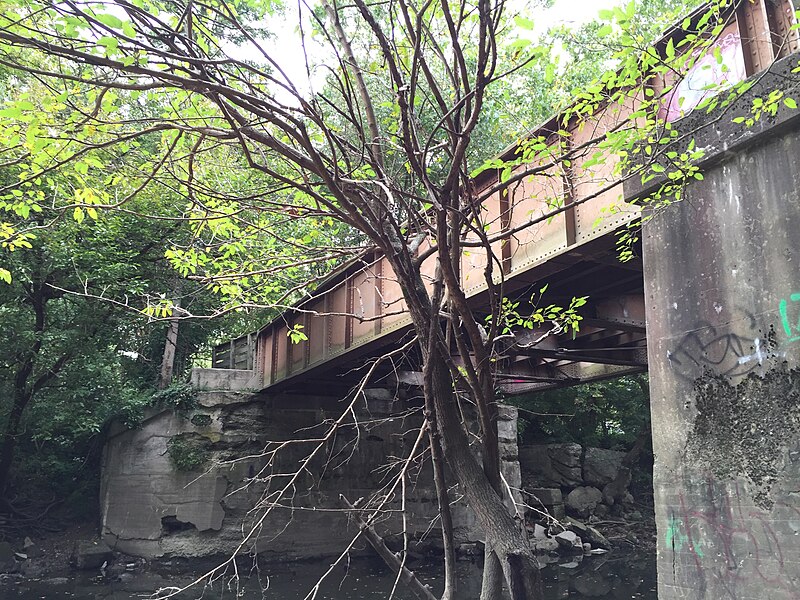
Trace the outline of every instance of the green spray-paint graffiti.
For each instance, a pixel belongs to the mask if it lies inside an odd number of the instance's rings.
[[[789,302],[785,299],[781,299],[779,306],[779,310],[784,331],[788,338],[788,342],[793,342],[800,341],[800,310],[798,310],[797,319],[794,325],[790,322],[789,311]],[[800,303],[800,293],[792,293],[789,299],[792,303]],[[800,309],[800,305],[796,308]]]
[[[684,521],[672,515],[669,519],[664,541],[667,548],[673,550],[673,552],[680,552],[686,545],[700,558],[704,558],[704,553],[698,541],[690,543],[688,532],[684,531]]]

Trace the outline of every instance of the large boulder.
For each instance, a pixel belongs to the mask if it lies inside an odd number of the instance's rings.
[[[588,485],[600,488],[614,481],[625,457],[625,453],[616,451],[597,448],[587,448],[585,453],[583,465],[583,481]]]
[[[559,478],[560,485],[571,487],[578,486],[583,483],[581,461],[583,450],[579,444],[573,443],[565,443],[563,444],[551,444],[547,446],[549,456],[550,456],[552,468]]]
[[[580,445],[572,443],[526,446],[519,448],[519,457],[522,474],[526,489],[536,488],[573,487],[583,485],[581,463],[582,449]]]
[[[541,503],[543,505],[548,508],[563,503],[563,496],[560,488],[532,488],[526,490],[535,502]]]
[[[580,518],[586,518],[593,513],[594,509],[602,500],[602,493],[599,489],[589,486],[582,486],[573,490],[567,495],[565,503],[567,512],[579,517]]]
[[[614,481],[606,485],[603,489],[603,495],[604,501],[607,505],[611,506],[617,503],[625,503],[630,496],[628,489],[631,482],[631,471],[629,467],[621,466]]]
[[[527,502],[530,507],[529,511],[532,515],[534,519],[539,519],[543,516],[542,513],[546,513],[556,519],[562,519],[565,515],[565,510],[563,502],[563,495],[560,488],[529,488],[525,490],[527,494]]]
[[[555,538],[544,537],[546,538],[538,538],[531,541],[531,543],[534,553],[539,554],[548,554],[552,552],[557,552],[561,546]]]
[[[523,485],[526,490],[550,486],[560,486],[554,480],[555,474],[552,468],[550,459],[547,451],[547,447],[543,445],[537,445],[533,446],[519,446],[518,453]]]
[[[554,538],[562,553],[582,553],[583,549],[583,543],[580,537],[578,537],[573,531],[564,531],[554,536]]]
[[[547,530],[542,525],[538,524],[534,524],[533,529],[531,533],[533,539],[543,539],[547,538]]]

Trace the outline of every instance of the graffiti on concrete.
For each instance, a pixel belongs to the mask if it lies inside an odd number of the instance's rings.
[[[788,303],[786,299],[782,299],[779,304],[779,310],[782,326],[787,338],[788,343],[800,341],[800,293],[792,293],[789,299]],[[794,324],[792,324],[789,312],[789,302],[791,302],[796,315],[796,319],[794,319]]]
[[[707,371],[735,380],[745,377],[764,365],[768,358],[785,358],[783,349],[788,345],[800,342],[800,293],[792,293],[789,297],[780,300],[778,308],[782,330],[786,337],[779,342],[774,324],[759,323],[753,313],[744,309],[736,309],[734,314],[726,323],[715,325],[707,321],[698,322],[667,355],[673,369],[683,379],[692,381]]]
[[[685,527],[684,520],[673,514],[669,517],[665,539],[665,546],[675,552],[681,552],[686,547],[700,558],[704,558],[704,554],[700,545],[696,544],[690,539],[688,529]]]
[[[681,378],[692,381],[707,371],[733,379],[744,377],[761,366],[767,358],[773,354],[775,349],[774,328],[761,326],[754,315],[748,311],[740,309],[736,318],[731,320],[737,323],[736,331],[732,331],[729,324],[715,325],[707,321],[698,322],[668,354],[669,363]]]
[[[738,483],[731,484],[730,491],[710,480],[689,499],[682,492],[678,496],[677,506],[670,510],[664,541],[665,549],[673,554],[673,576],[684,584],[726,592],[725,597],[736,598],[738,585],[755,577],[764,582],[766,589],[787,591],[793,597],[800,596],[800,586],[792,575],[793,549],[784,547],[787,534],[800,527],[800,510],[787,503],[777,503],[770,512],[755,508],[741,491]]]

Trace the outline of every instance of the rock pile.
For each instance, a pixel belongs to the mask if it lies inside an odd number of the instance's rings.
[[[574,443],[520,446],[519,455],[523,486],[534,514],[529,516],[538,521],[545,512],[559,521],[568,515],[585,520],[595,517],[601,519],[609,515],[620,517],[633,500],[628,490],[631,478],[631,471],[622,464],[626,453],[596,448],[586,448]]]
[[[553,524],[548,529],[537,523],[529,527],[530,540],[537,554],[544,555],[600,554],[608,551],[611,546],[607,539],[595,528],[568,517],[557,524]]]

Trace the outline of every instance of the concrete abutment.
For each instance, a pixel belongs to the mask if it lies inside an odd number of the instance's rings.
[[[421,409],[385,390],[367,390],[366,398],[354,405],[358,426],[350,420],[306,463],[307,457],[346,407],[342,399],[329,397],[267,396],[247,389],[250,373],[216,370],[194,370],[192,381],[198,391],[197,406],[190,411],[152,410],[138,429],[114,431],[105,449],[101,495],[104,539],[116,550],[145,557],[176,556],[193,557],[227,555],[242,545],[243,552],[257,552],[265,559],[282,561],[339,555],[358,532],[357,525],[342,509],[338,494],[343,494],[352,502],[388,493],[393,471],[385,467],[409,455],[422,422]],[[438,509],[429,460],[417,457],[409,467],[405,501],[409,537],[420,542],[417,552],[442,544],[436,525]],[[504,476],[515,490],[521,486],[516,435],[516,409],[504,407],[499,425]],[[401,487],[395,488],[376,527],[390,543],[402,540]],[[452,512],[459,545],[483,540],[474,516],[463,501],[457,501]],[[266,490],[274,491],[289,485],[267,518],[257,507]],[[176,469],[175,439],[181,442],[190,471]],[[353,553],[372,552],[363,540],[358,542]],[[248,540],[247,533],[255,526],[256,533]],[[292,474],[300,468],[301,473],[292,481]],[[287,442],[275,453],[268,452]]]
[[[709,146],[717,161],[686,192],[686,197],[646,224],[643,238],[648,347],[655,464],[654,481],[658,535],[659,599],[717,600],[721,598],[786,600],[800,597],[800,269],[800,141],[797,118],[787,119],[779,115],[775,122],[758,125],[761,131],[742,133],[754,138],[735,154],[726,151],[725,134],[732,140],[736,133],[720,132],[719,144]]]

